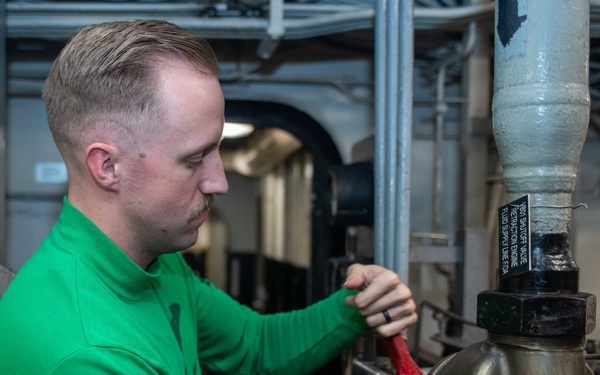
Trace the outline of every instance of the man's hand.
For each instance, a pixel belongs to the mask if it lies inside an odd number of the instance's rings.
[[[369,326],[374,327],[377,333],[386,338],[401,333],[404,329],[417,321],[416,306],[410,290],[400,279],[396,273],[380,266],[374,265],[368,265],[354,264],[348,269],[346,281],[343,286],[347,289],[358,290],[356,295],[347,297],[345,301],[347,305],[358,309],[361,315],[365,316]],[[387,316],[382,312],[387,311]]]

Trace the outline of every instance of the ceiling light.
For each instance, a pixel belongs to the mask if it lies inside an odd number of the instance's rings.
[[[244,137],[250,134],[254,129],[254,125],[246,123],[241,123],[225,122],[223,131],[222,138],[239,138]]]

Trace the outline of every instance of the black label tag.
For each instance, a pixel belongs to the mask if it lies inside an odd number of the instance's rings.
[[[529,213],[530,209],[529,204],[529,196],[527,195],[504,206],[500,207],[498,211],[499,229],[499,275],[500,279],[505,278],[531,270],[530,220]]]

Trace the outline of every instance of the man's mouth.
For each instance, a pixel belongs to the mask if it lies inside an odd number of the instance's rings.
[[[205,197],[205,198],[201,203],[194,207],[190,213],[188,220],[192,221],[199,217],[204,211],[208,211],[212,205],[213,201],[213,195],[209,195]]]

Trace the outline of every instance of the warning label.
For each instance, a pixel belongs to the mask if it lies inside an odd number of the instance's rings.
[[[501,279],[531,270],[530,226],[529,211],[529,196],[527,195],[499,208],[498,212],[499,218],[499,276]]]

